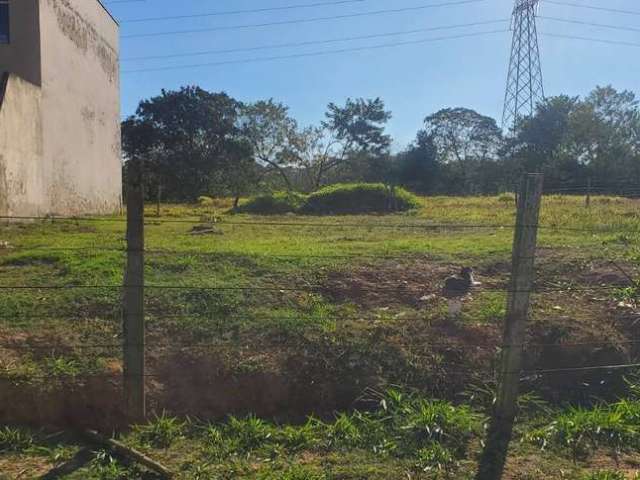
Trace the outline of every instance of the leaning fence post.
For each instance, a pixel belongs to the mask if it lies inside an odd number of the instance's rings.
[[[534,279],[534,262],[537,240],[538,223],[543,187],[543,174],[529,174],[524,177],[520,191],[516,225],[512,256],[512,270],[508,296],[500,374],[497,398],[487,435],[486,443],[480,462],[476,480],[501,480],[517,410],[517,402],[520,374],[522,368],[523,348],[526,332],[526,326],[530,301],[530,295]]]
[[[131,160],[129,166],[129,177],[127,195],[127,259],[124,283],[123,309],[124,353],[124,392],[126,413],[130,421],[134,422],[144,420],[146,415],[145,402],[145,372],[144,349],[145,336],[144,313],[144,195],[142,166],[140,161]]]

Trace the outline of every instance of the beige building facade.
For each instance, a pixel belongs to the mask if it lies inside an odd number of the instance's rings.
[[[93,213],[112,213],[120,207],[122,190],[120,137],[119,78],[119,29],[117,23],[98,0],[0,0],[0,216],[79,215]]]

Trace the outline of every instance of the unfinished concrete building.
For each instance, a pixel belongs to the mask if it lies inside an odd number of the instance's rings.
[[[121,200],[120,111],[119,106],[119,26],[98,0],[0,0],[0,216],[74,215],[113,212],[119,208]]]

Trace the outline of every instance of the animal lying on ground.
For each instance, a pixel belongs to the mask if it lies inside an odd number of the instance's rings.
[[[469,267],[465,267],[461,271],[459,275],[450,277],[446,279],[443,289],[443,296],[449,300],[449,316],[452,317],[459,315],[462,307],[462,299],[469,294],[474,286],[480,285],[480,283],[475,281],[473,269]]]

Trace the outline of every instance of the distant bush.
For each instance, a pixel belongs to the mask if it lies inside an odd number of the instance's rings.
[[[198,204],[201,206],[211,206],[215,203],[213,198],[206,196],[202,196],[198,197]]]
[[[405,211],[417,208],[419,204],[418,198],[402,188],[392,188],[380,183],[376,184],[356,183],[354,184],[337,184],[325,187],[309,195],[302,209],[303,213],[316,214],[351,214],[374,213],[384,213],[398,211]]]
[[[307,198],[304,195],[293,192],[277,192],[269,194],[265,194],[253,197],[235,210],[239,213],[245,213],[267,215],[272,215],[290,213],[296,213],[302,206]]]
[[[325,187],[307,196],[299,193],[289,192],[278,192],[256,196],[237,208],[235,212],[264,215],[270,215],[290,213],[298,213],[318,215],[384,213],[406,211],[419,207],[419,198],[402,188],[394,188],[381,184],[355,183],[357,184],[337,184]]]
[[[515,194],[513,193],[502,193],[497,198],[499,202],[508,203],[514,203],[515,201]]]

